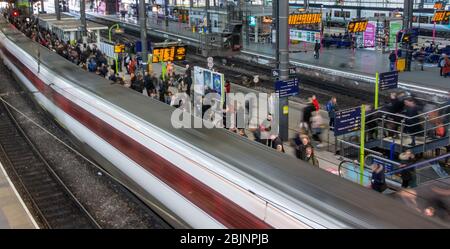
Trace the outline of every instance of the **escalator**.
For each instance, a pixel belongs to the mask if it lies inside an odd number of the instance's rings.
[[[450,223],[450,169],[447,164],[450,160],[450,153],[449,153],[402,167],[398,163],[378,156],[370,155],[366,158],[366,162],[362,176],[359,163],[355,161],[343,161],[339,166],[339,175],[346,179],[362,185],[365,187],[370,187],[371,175],[372,174],[370,166],[373,163],[382,164],[387,169],[385,173],[388,189],[382,193],[401,202],[417,211],[429,216],[433,216]],[[400,175],[408,170],[414,172],[413,182],[412,187],[406,188],[401,187],[402,180]]]

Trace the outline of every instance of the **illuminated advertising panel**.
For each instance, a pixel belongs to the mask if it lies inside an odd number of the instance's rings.
[[[152,62],[155,63],[162,62],[166,62],[170,61],[171,62],[176,61],[180,61],[185,60],[186,54],[186,47],[184,46],[168,46],[170,47],[154,48],[153,51],[153,55]]]
[[[320,23],[322,19],[322,14],[320,13],[302,13],[300,14],[290,14],[289,17],[288,24],[291,25],[309,24],[313,24]]]
[[[348,27],[348,32],[351,33],[365,32],[368,24],[368,21],[366,20],[360,20],[356,21],[353,21],[349,22]]]

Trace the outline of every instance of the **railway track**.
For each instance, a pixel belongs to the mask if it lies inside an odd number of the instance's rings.
[[[2,101],[0,105],[0,157],[24,200],[31,205],[31,209],[39,222],[42,228],[74,228],[78,229],[101,228],[100,226],[81,203],[76,198],[69,189],[53,170],[27,136],[11,113],[7,105]]]

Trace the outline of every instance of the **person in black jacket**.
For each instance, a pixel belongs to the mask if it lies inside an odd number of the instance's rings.
[[[303,122],[304,122],[309,126],[306,128],[311,129],[311,121],[312,113],[317,110],[316,109],[312,102],[311,98],[309,102],[304,108],[303,113]]]
[[[418,117],[415,117],[419,114],[418,112],[418,108],[416,104],[413,99],[407,99],[403,102],[405,103],[405,108],[404,115],[408,117],[405,121],[405,127],[404,132],[410,134],[412,140],[410,146],[414,146],[416,145],[415,140],[416,135],[418,135],[414,133],[420,132],[421,126],[419,123],[420,121]]]
[[[395,53],[395,51],[392,51],[389,56],[390,66],[390,71],[394,71],[395,69],[395,65],[396,67],[395,63],[397,59],[397,57]]]
[[[144,83],[148,96],[151,96],[151,94],[155,88],[155,86],[154,86],[152,78],[148,72],[146,70],[144,78]]]
[[[320,41],[316,41],[315,45],[314,46],[314,55],[315,59],[319,59],[319,54],[321,46],[319,42]]]
[[[385,190],[386,190],[387,186],[385,179],[385,175],[384,168],[382,165],[374,163],[371,167],[372,168],[371,187],[374,190],[381,193],[382,192]]]

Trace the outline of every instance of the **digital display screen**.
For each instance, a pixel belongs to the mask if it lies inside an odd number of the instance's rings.
[[[256,26],[256,17],[254,16],[250,16],[249,19],[249,26],[253,26],[252,27]]]
[[[433,17],[432,21],[435,22],[447,21],[448,20],[450,15],[450,11],[436,11]]]
[[[434,5],[434,9],[436,10],[440,10],[444,9],[445,6],[443,2],[436,2]]]
[[[348,25],[348,32],[353,33],[361,32],[365,32],[368,24],[368,21],[366,20],[363,20],[359,21],[351,21]]]
[[[123,44],[116,44],[114,47],[114,52],[117,53],[124,53],[125,51],[125,45]]]
[[[320,23],[322,20],[322,14],[320,13],[303,13],[301,14],[290,14],[289,17],[288,24],[291,25],[307,24],[311,24]]]
[[[186,54],[186,47],[184,46],[170,46],[168,47],[158,48],[154,48],[153,51],[153,57],[152,62],[155,63],[161,62],[176,61],[185,60]]]

